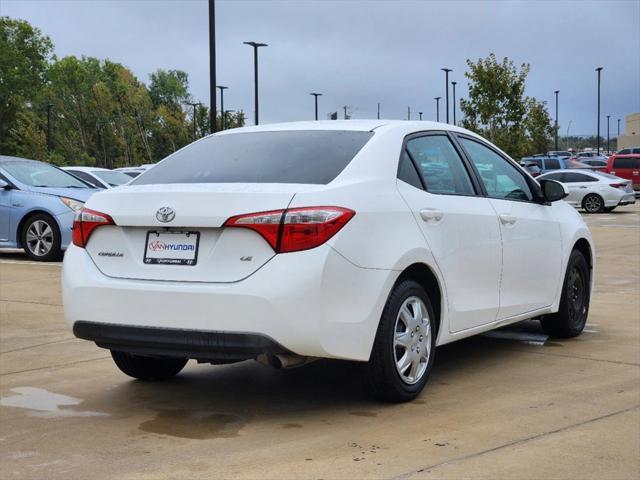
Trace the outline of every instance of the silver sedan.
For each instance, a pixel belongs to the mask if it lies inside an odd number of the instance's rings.
[[[612,212],[616,207],[635,203],[635,196],[631,181],[599,171],[578,170],[574,169],[568,170],[564,169],[547,173],[536,178],[538,180],[548,179],[558,181],[568,186],[569,194],[565,201],[577,208],[582,208],[589,213]]]

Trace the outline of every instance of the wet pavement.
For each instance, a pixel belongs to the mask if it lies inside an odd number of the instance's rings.
[[[640,205],[601,215],[586,216],[598,248],[597,283],[587,327],[580,337],[570,340],[548,339],[536,322],[525,322],[510,328],[437,348],[435,368],[427,388],[416,401],[401,405],[380,404],[367,398],[361,386],[359,364],[322,360],[294,370],[273,370],[251,361],[223,367],[190,363],[175,380],[157,384],[133,381],[116,370],[107,351],[73,337],[63,321],[60,296],[60,265],[28,262],[21,253],[0,252],[0,478],[68,479],[279,478],[505,478],[595,478],[636,479],[640,470]]]

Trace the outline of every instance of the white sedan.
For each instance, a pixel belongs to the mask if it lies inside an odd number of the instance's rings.
[[[104,168],[81,166],[70,166],[61,168],[76,177],[97,188],[111,188],[126,184],[131,181],[131,177],[121,172]]]
[[[63,267],[63,298],[65,317],[75,335],[110,350],[120,370],[134,378],[161,380],[177,375],[189,359],[216,364],[256,359],[276,367],[295,366],[320,357],[360,361],[366,366],[365,382],[374,396],[390,401],[407,401],[417,396],[427,382],[435,357],[435,347],[529,318],[541,318],[543,328],[552,335],[569,338],[580,334],[586,323],[594,275],[594,249],[589,231],[577,211],[561,200],[568,193],[560,183],[544,180],[539,184],[502,151],[468,130],[440,123],[369,120],[352,120],[269,125],[218,132],[181,149],[134,180],[127,188],[95,193],[77,218]]]
[[[553,171],[537,177],[538,180],[554,180],[565,184],[569,192],[566,201],[577,208],[582,208],[589,213],[611,212],[617,207],[635,203],[635,195],[631,180],[625,179],[599,171],[566,169]]]

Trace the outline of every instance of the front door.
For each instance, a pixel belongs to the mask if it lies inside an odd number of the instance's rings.
[[[500,307],[498,319],[504,319],[529,312],[549,306],[553,303],[560,289],[560,283],[562,255],[562,248],[560,227],[553,214],[552,207],[535,202],[533,194],[523,172],[495,150],[476,139],[464,136],[458,137],[469,158],[476,167],[492,206],[498,216],[502,238],[502,274],[500,292]]]
[[[488,199],[478,195],[466,165],[446,133],[412,135],[407,141],[399,171],[399,191],[411,209],[435,258],[446,283],[450,332],[457,332],[494,322],[499,310],[499,290],[501,267],[501,250],[500,229],[497,217]]]

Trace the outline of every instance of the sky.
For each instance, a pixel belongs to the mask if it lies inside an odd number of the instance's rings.
[[[407,106],[414,120],[422,110],[424,119],[435,119],[435,96],[445,97],[445,79],[442,67],[454,69],[449,79],[457,81],[457,98],[467,95],[466,60],[495,55],[531,65],[526,94],[547,102],[552,119],[555,114],[554,90],[559,90],[559,121],[561,134],[596,134],[597,77],[595,68],[602,66],[602,135],[606,136],[606,115],[611,115],[611,137],[616,135],[618,117],[624,130],[624,116],[640,110],[640,0],[574,1],[386,1],[378,0],[344,1],[216,0],[217,84],[230,87],[225,92],[225,110],[245,110],[250,125],[253,120],[253,51],[244,41],[264,42],[270,46],[260,49],[260,123],[314,119],[312,92],[321,92],[319,107],[321,119],[347,105],[354,118],[376,118],[377,102],[381,103],[381,118],[407,119]],[[58,57],[70,55],[106,58],[127,65],[145,84],[155,69],[181,69],[189,74],[190,90],[198,101],[209,103],[208,0],[0,0],[0,15],[27,20],[52,38]]]

